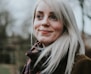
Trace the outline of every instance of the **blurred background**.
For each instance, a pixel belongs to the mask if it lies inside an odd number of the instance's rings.
[[[37,0],[0,0],[0,74],[20,74],[21,71],[23,66],[24,66],[25,62],[27,57],[25,56],[25,52],[31,48],[31,41],[30,39],[32,30],[31,27],[31,19],[32,15],[33,7],[36,1]],[[91,0],[67,0],[70,4],[72,7],[73,11],[75,15],[78,26],[79,29],[85,45],[86,51],[86,55],[90,57],[91,59]]]

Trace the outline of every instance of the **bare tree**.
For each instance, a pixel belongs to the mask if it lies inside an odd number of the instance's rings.
[[[84,0],[79,0],[80,5],[82,13],[82,34],[84,34],[84,25],[85,27],[84,20]]]

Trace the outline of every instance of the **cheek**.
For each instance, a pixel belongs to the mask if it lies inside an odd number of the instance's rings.
[[[38,25],[37,24],[35,20],[33,25],[34,31],[36,29]]]
[[[61,32],[62,34],[63,30],[63,24],[58,24],[54,26],[53,26],[56,32],[59,33]]]
[[[33,26],[33,30],[36,31],[39,27],[40,25],[38,24],[40,23],[35,20]]]
[[[37,38],[39,34],[38,30],[40,26],[40,23],[38,21],[34,21],[33,28],[34,34],[36,38]]]

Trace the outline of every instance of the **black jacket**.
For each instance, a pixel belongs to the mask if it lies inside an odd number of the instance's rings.
[[[41,50],[37,50],[39,49],[35,48],[40,46],[41,47],[42,46],[41,43],[37,42],[32,48],[32,49],[27,52],[26,54],[29,58],[23,69],[22,74],[40,74],[40,72],[45,68],[41,67],[44,62],[45,62],[48,57],[49,56],[44,57],[38,64],[34,69],[33,67],[37,59],[41,52]],[[76,55],[75,61],[73,65],[73,68],[71,74],[91,74],[91,59],[84,55]],[[66,57],[63,58],[60,62],[57,68],[52,74],[64,74],[66,68],[67,60],[67,54]]]

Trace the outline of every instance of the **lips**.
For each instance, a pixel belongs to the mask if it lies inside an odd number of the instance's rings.
[[[37,30],[43,34],[47,34],[52,32],[54,31],[46,30]]]

